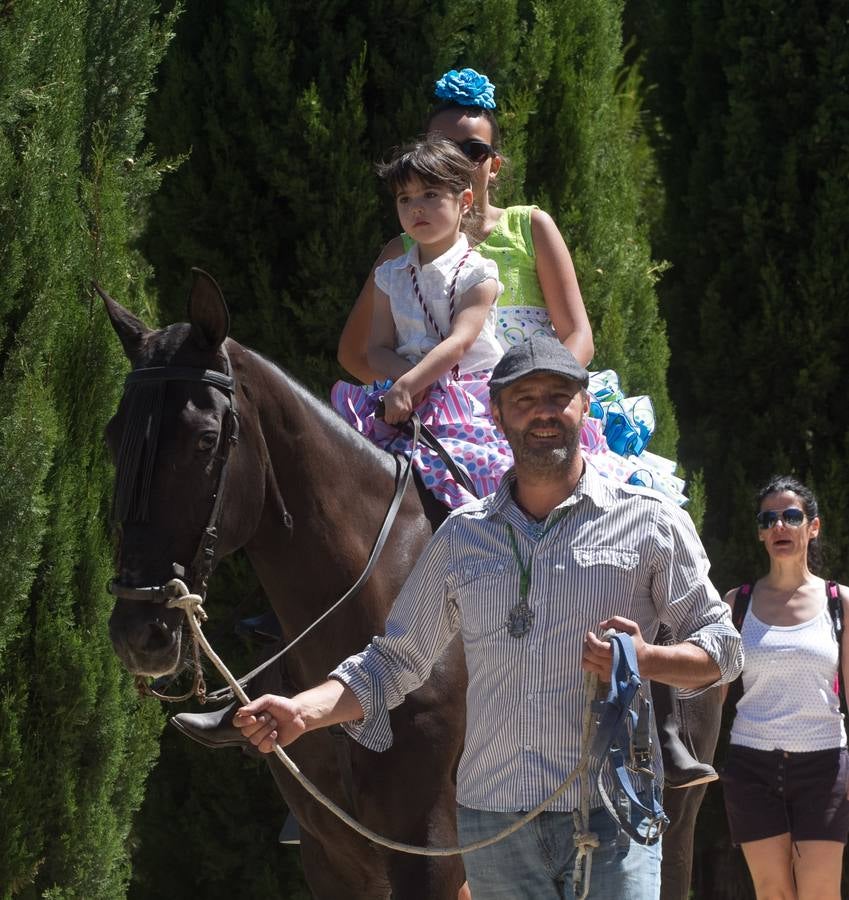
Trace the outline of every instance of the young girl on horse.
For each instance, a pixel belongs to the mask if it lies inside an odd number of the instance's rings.
[[[377,378],[374,386],[364,388],[338,381],[331,393],[332,404],[347,421],[383,448],[411,453],[425,486],[452,509],[474,499],[435,452],[426,447],[413,448],[403,427],[414,410],[451,455],[468,473],[479,497],[492,492],[512,462],[512,453],[490,416],[488,382],[492,368],[504,353],[495,335],[495,302],[502,289],[496,264],[470,248],[464,229],[472,223],[474,164],[454,143],[442,138],[426,138],[398,152],[378,170],[394,197],[401,226],[412,239],[407,252],[382,263],[374,272],[372,325],[367,343],[368,365]],[[383,419],[377,414],[382,401]]]

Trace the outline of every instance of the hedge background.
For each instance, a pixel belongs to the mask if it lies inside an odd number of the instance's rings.
[[[153,325],[182,317],[191,264],[205,268],[219,280],[232,310],[234,336],[274,358],[323,394],[339,374],[334,348],[342,324],[375,255],[398,226],[373,173],[373,162],[422,129],[434,79],[448,68],[472,65],[494,80],[512,177],[503,180],[498,200],[537,202],[556,218],[572,251],[597,342],[596,368],[617,368],[629,393],[650,393],[661,424],[651,449],[680,459],[691,478],[691,514],[701,524],[720,591],[763,571],[751,522],[753,489],[775,471],[792,472],[813,485],[822,503],[829,575],[847,580],[847,491],[840,466],[849,448],[848,411],[840,389],[846,377],[849,0],[536,0],[483,0],[476,4],[395,0],[358,4],[344,0],[111,0],[0,0],[0,374],[5,402],[0,417],[0,566],[7,587],[0,598],[0,888],[3,897],[225,897],[237,882],[244,896],[305,896],[293,850],[275,844],[285,812],[263,767],[236,752],[209,753],[170,733],[156,704],[139,704],[113,657],[106,633],[112,553],[106,522],[111,474],[100,433],[116,402],[126,364],[88,284],[92,276]],[[699,831],[694,884],[698,897],[751,897],[725,833],[720,798],[711,788]],[[234,665],[247,664],[256,650],[232,634],[233,622],[264,607],[244,560],[236,557],[214,578],[212,638]]]

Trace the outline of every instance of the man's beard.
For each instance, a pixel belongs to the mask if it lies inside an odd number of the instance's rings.
[[[560,476],[570,468],[576,455],[579,451],[581,425],[566,426],[557,420],[541,420],[535,420],[523,431],[507,428],[502,423],[502,428],[512,448],[516,468],[528,474]],[[527,436],[533,430],[547,430],[559,432],[562,437],[559,446],[537,447],[527,445]]]

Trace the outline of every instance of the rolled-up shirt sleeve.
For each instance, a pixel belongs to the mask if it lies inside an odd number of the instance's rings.
[[[740,636],[733,624],[729,607],[724,603],[708,577],[710,564],[690,517],[675,505],[663,503],[660,507],[657,523],[656,553],[653,568],[652,595],[661,620],[671,629],[674,642],[690,642],[701,648],[717,663],[721,674],[715,684],[732,682],[742,670],[743,658]],[[678,690],[682,700],[697,695],[713,685],[699,688]]]
[[[363,651],[344,660],[329,676],[347,685],[356,696],[364,712],[363,719],[342,724],[345,730],[360,743],[372,750],[381,751],[389,748],[393,741],[389,711],[402,703],[406,695],[423,684],[459,627],[459,617],[449,589],[450,537],[451,521],[450,517],[433,536],[402,588],[389,614],[384,635],[375,636]]]

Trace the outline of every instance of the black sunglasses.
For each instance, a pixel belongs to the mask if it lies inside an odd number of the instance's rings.
[[[796,508],[788,508],[783,511],[767,510],[759,512],[756,516],[758,527],[763,530],[774,528],[780,519],[786,526],[794,527],[798,527],[802,525],[806,517],[803,510]]]
[[[488,158],[495,156],[496,152],[490,144],[484,141],[476,139],[469,139],[461,142],[455,142],[463,154],[476,164],[480,164]]]

